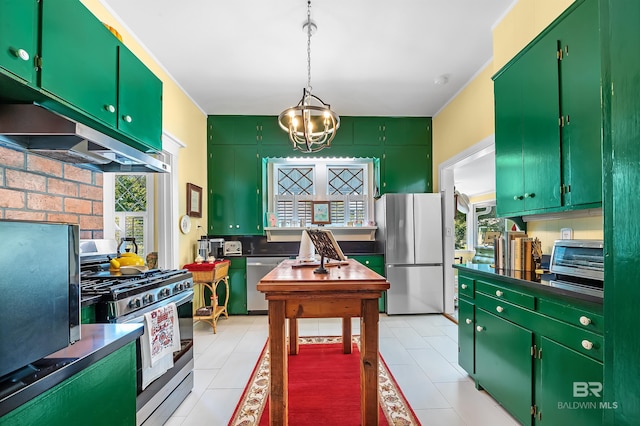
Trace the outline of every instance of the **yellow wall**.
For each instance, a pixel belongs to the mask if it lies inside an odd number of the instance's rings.
[[[603,227],[603,215],[590,217],[539,221],[527,223],[527,234],[532,237],[536,237],[541,241],[543,253],[550,254],[555,240],[560,239],[560,229],[565,228],[569,228],[573,229],[573,239],[593,239],[604,240]]]
[[[163,83],[163,130],[187,147],[180,150],[178,160],[179,191],[178,196],[180,216],[186,212],[186,183],[190,182],[203,188],[203,219],[192,220],[192,231],[187,235],[180,234],[179,247],[179,261],[180,265],[193,261],[193,248],[200,234],[196,225],[201,225],[206,231],[207,227],[207,170],[206,147],[206,115],[192,101],[173,80],[134,39],[98,0],[80,0],[100,20],[116,29],[122,36],[124,44],[150,68]]]

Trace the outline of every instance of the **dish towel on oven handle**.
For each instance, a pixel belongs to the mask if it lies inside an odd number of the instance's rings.
[[[173,367],[173,352],[180,350],[179,320],[177,310],[175,303],[172,303],[144,314],[145,331],[140,340],[142,364],[142,388],[144,389],[152,382],[166,372],[169,368]]]

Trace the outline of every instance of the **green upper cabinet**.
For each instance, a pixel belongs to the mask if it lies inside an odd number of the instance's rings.
[[[161,133],[162,129],[162,83],[126,46],[120,45],[119,50],[118,84],[119,90],[118,113],[118,128],[124,132],[142,141],[153,150],[162,151]]]
[[[601,61],[599,35],[599,24],[598,1],[586,1],[560,23],[557,29],[562,53],[560,64],[561,89],[563,170],[563,178],[565,197],[564,204],[573,206],[592,203],[600,203],[602,199],[602,106],[600,77],[601,73]]]
[[[4,70],[24,80],[31,85],[36,85],[37,71],[35,63],[38,52],[38,0],[3,0],[0,4],[0,71]]]
[[[382,193],[416,193],[431,192],[432,188],[432,171],[431,148],[426,146],[397,147],[389,146],[385,147],[383,159],[383,168]]]
[[[259,160],[256,147],[240,146],[209,145],[208,173],[209,201],[209,233],[220,235],[262,235],[262,221],[261,196],[259,186]]]
[[[279,125],[277,116],[255,116],[258,134],[257,141],[263,144],[268,144],[285,145],[289,142],[288,135]]]
[[[598,2],[594,0],[577,1],[494,77],[495,110],[496,188],[497,211],[499,216],[513,216],[566,210],[596,206],[601,200],[602,181],[600,71],[598,16]]]
[[[209,116],[208,119],[209,142],[218,145],[256,145],[259,139],[260,125],[260,121],[258,117],[254,116]],[[270,126],[266,122],[262,125]]]
[[[42,21],[41,40],[42,69],[40,85],[43,89],[77,107],[86,113],[114,128],[117,126],[117,49],[119,42],[109,30],[98,22],[94,15],[77,0],[62,0],[58,1],[43,1],[42,6]]]
[[[384,140],[386,145],[420,145],[431,146],[432,139],[431,124],[431,118],[425,117],[404,117],[400,118],[389,118],[385,120],[385,135]]]
[[[385,135],[385,130],[384,117],[354,117],[353,122],[353,143],[357,145],[380,145],[383,143]]]

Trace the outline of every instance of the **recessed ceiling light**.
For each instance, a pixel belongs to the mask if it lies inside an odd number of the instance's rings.
[[[449,82],[450,74],[444,74],[439,76],[434,79],[434,84],[439,85],[445,85]]]

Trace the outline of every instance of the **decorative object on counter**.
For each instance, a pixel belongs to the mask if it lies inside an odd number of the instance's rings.
[[[179,224],[181,232],[184,234],[188,234],[190,232],[191,228],[191,221],[189,216],[188,215],[184,215],[182,216],[181,216]]]
[[[119,249],[119,257],[110,260],[110,271],[117,271],[122,272],[120,267],[127,266],[133,266],[140,267],[145,266],[145,261],[137,254],[138,248],[134,237],[122,237]],[[132,247],[127,247],[125,243],[130,242]],[[139,271],[137,272],[129,272],[129,274],[143,272]],[[121,252],[124,246],[125,252]],[[129,251],[133,248],[133,252]]]
[[[187,215],[192,217],[202,218],[202,188],[196,185],[187,182]]]
[[[317,253],[321,255],[321,261],[319,267],[313,272],[317,274],[327,274],[328,272],[324,266],[325,257],[329,259],[332,259],[340,261],[345,261],[346,259],[341,249],[330,230],[320,229],[314,230],[308,229],[304,231],[309,235]]]
[[[296,258],[300,261],[307,262],[315,261],[315,248],[306,230],[303,230],[302,232],[299,251],[298,258]]]
[[[201,255],[197,255],[194,260],[196,264],[202,264],[204,260],[204,259]]]
[[[157,268],[158,254],[157,252],[150,252],[146,257],[146,262],[149,269],[155,269]]]
[[[278,221],[277,216],[278,215],[274,212],[267,212],[266,215],[268,226],[273,227],[277,226]]]
[[[311,36],[317,29],[316,23],[311,20],[311,0],[308,1],[307,19],[303,24],[302,30],[307,33],[307,87],[303,89],[303,96],[296,106],[288,108],[279,115],[278,120],[280,127],[289,134],[289,138],[294,148],[307,153],[320,151],[326,147],[330,147],[332,141],[340,124],[340,118],[335,112],[331,110],[330,105],[325,103],[319,98],[312,94],[311,77]]]
[[[311,222],[313,224],[317,224],[322,225],[331,223],[330,214],[330,201],[312,201]]]

